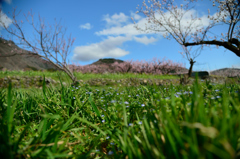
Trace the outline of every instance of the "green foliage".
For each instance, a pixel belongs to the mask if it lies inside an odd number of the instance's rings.
[[[62,84],[62,75],[57,76],[61,83],[61,87],[47,87],[43,79],[42,90],[21,91],[12,88],[11,82],[7,89],[0,89],[0,156],[3,158],[130,158],[236,158],[240,148],[240,86],[236,84],[217,85],[208,81],[202,82],[196,79],[194,85],[180,85],[158,86],[154,85],[123,87],[106,87],[99,89],[93,88],[86,84],[80,86],[64,87]],[[43,77],[47,76],[47,72]]]

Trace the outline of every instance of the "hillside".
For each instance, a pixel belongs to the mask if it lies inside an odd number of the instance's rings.
[[[225,68],[216,70],[210,72],[211,75],[223,76],[227,76],[234,77],[240,76],[240,68]]]
[[[112,58],[103,58],[105,59],[100,59],[97,61],[89,65],[104,65],[102,64],[106,65],[110,65],[114,63],[115,62],[122,63],[125,61],[121,60]]]
[[[2,70],[4,68],[8,70],[25,70],[23,71],[30,70],[48,70],[50,69],[55,70],[59,70],[58,68],[49,62],[43,59],[38,55],[29,51],[19,48],[13,41],[9,41],[2,38],[0,38],[0,70]],[[18,55],[16,54],[16,50],[20,50],[26,55]],[[10,51],[14,50],[13,51],[13,52]],[[11,55],[13,56],[8,56]]]

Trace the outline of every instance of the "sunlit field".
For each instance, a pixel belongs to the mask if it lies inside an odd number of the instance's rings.
[[[104,74],[98,74],[88,73],[74,72],[75,77],[79,80],[82,80],[83,82],[84,83],[91,79],[111,79],[116,80],[133,78],[152,79],[179,79],[179,77],[170,75],[164,75],[146,74],[138,74],[128,73],[120,74],[122,73]],[[72,81],[71,80],[66,74],[67,73],[57,71],[55,72],[50,72],[32,71],[0,71],[0,80],[1,78],[10,77],[19,77],[21,78],[25,76],[29,77],[44,76],[47,78],[50,78],[56,81],[60,81],[59,78],[60,76],[61,81],[66,83],[67,85],[71,86]],[[36,87],[30,87],[32,88],[23,89],[21,88],[17,89],[23,91],[28,92],[34,90],[38,91],[39,90],[34,88]],[[106,88],[109,86],[92,86],[95,88]],[[112,87],[115,87],[113,84]],[[62,85],[57,85],[60,86]]]
[[[151,158],[237,158],[240,154],[240,85],[236,84],[217,84],[206,81],[196,79],[193,85],[180,85],[174,84],[158,86],[154,85],[122,87],[113,86],[93,87],[84,82],[78,86],[71,86],[71,80],[64,73],[54,72],[36,72],[6,71],[0,73],[0,78],[8,76],[41,76],[50,77],[57,81],[66,82],[67,86],[59,85],[58,87],[50,86],[48,88],[43,80],[42,89],[14,89],[10,83],[7,89],[0,89],[0,151],[2,158],[125,158],[138,158],[142,159]],[[167,75],[125,74],[89,74],[73,73],[77,78],[85,81],[92,78],[111,78],[115,79],[132,78],[143,78],[176,79],[180,77]]]

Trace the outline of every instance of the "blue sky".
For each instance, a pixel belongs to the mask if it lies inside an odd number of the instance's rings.
[[[61,25],[67,28],[66,36],[72,34],[76,39],[73,45],[67,61],[73,62],[82,65],[90,64],[101,58],[114,58],[123,60],[144,61],[150,61],[155,57],[159,59],[165,58],[176,62],[183,63],[189,69],[189,62],[178,51],[182,51],[181,46],[174,39],[168,40],[162,37],[163,33],[147,33],[141,32],[135,29],[131,17],[133,17],[136,23],[139,24],[139,27],[144,28],[145,16],[141,13],[136,15],[136,7],[142,4],[143,0],[67,0],[0,0],[2,11],[2,15],[10,16],[14,8],[17,7],[17,12],[21,11],[16,20],[22,20],[25,22],[22,27],[29,39],[34,39],[32,26],[27,23],[23,13],[27,14],[32,8],[32,12],[35,13],[35,19],[36,23],[38,19],[38,13],[45,21],[47,23],[54,25],[54,17],[58,22],[61,18]],[[198,61],[194,64],[193,70],[204,70],[208,71],[223,68],[240,68],[240,58],[230,51],[227,50],[222,47],[217,48],[214,46],[209,47],[204,47],[200,55],[194,60]],[[208,14],[208,7],[213,15],[217,9],[212,7],[212,2],[205,0],[203,2],[199,0],[191,12],[198,14],[200,18],[203,18],[202,24],[206,24],[206,17]],[[225,26],[219,26],[210,31],[218,35],[222,32],[226,33],[228,28]],[[7,37],[8,34],[2,29],[0,33],[3,37]],[[178,0],[178,5],[185,2],[181,0]],[[194,50],[199,47],[193,47]],[[8,27],[12,27],[10,23]]]

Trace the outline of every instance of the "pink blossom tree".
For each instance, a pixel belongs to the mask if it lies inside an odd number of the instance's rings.
[[[101,74],[107,71],[107,72],[112,73],[133,73],[144,74],[142,73],[151,74],[161,74],[178,73],[183,67],[184,66],[180,63],[174,63],[173,61],[169,60],[165,60],[165,58],[157,60],[157,58],[153,58],[153,60],[148,62],[144,61],[138,61],[128,60],[119,64],[117,61],[109,65],[110,64],[92,65],[88,65],[82,66],[78,64],[70,65],[69,64],[69,69],[76,72],[80,72],[84,74],[87,73],[92,73]]]
[[[214,7],[218,6],[218,10],[214,15],[210,16],[210,11],[208,8],[208,16],[209,24],[206,28],[200,24],[202,19],[202,18],[195,17],[192,14],[190,19],[186,20],[187,14],[192,12],[190,5],[199,0],[188,0],[185,5],[181,4],[179,8],[174,2],[174,0],[148,0],[148,5],[144,0],[141,7],[136,13],[142,12],[147,18],[149,25],[145,24],[146,26],[144,30],[137,25],[135,25],[136,29],[144,31],[162,32],[164,38],[170,39],[172,38],[178,42],[179,44],[183,46],[184,54],[188,56],[187,58],[190,63],[189,75],[190,75],[192,67],[195,62],[194,59],[196,56],[191,57],[190,50],[187,50],[187,47],[201,45],[201,47],[206,46],[215,45],[217,48],[221,46],[231,51],[239,57],[240,57],[240,26],[238,25],[240,20],[240,0],[213,0],[213,5]],[[211,37],[209,34],[211,29],[215,26],[220,24],[227,25],[228,29],[221,33],[217,36]],[[136,24],[133,18],[134,24]]]
[[[127,61],[123,63],[114,62],[112,65],[112,66],[116,72],[125,73],[126,73],[130,72],[132,68],[132,63],[131,65],[132,61],[131,59],[131,61]]]
[[[3,18],[9,18],[2,14],[0,9],[0,23],[3,28],[11,35],[15,36],[20,42],[17,44],[29,48],[34,53],[29,55],[33,56],[37,55],[48,61],[67,74],[71,79],[73,83],[77,80],[72,71],[68,67],[68,63],[67,65],[66,59],[69,54],[71,50],[71,46],[72,46],[76,38],[71,38],[71,34],[65,41],[65,36],[66,30],[60,24],[56,22],[54,26],[49,25],[49,27],[45,26],[44,19],[42,19],[39,14],[39,21],[40,25],[38,27],[34,22],[34,15],[31,10],[27,15],[24,15],[28,23],[32,26],[35,31],[36,35],[35,36],[35,40],[28,39],[26,34],[22,28],[23,20],[18,21],[16,17],[20,12],[16,15],[16,7],[12,14],[12,18],[11,22],[13,27],[10,27],[5,24]],[[12,50],[8,55],[3,55],[6,56],[22,55],[27,54],[16,50]],[[32,17],[30,22],[29,17]],[[59,61],[62,59],[62,62]],[[58,57],[59,54],[60,59]]]

